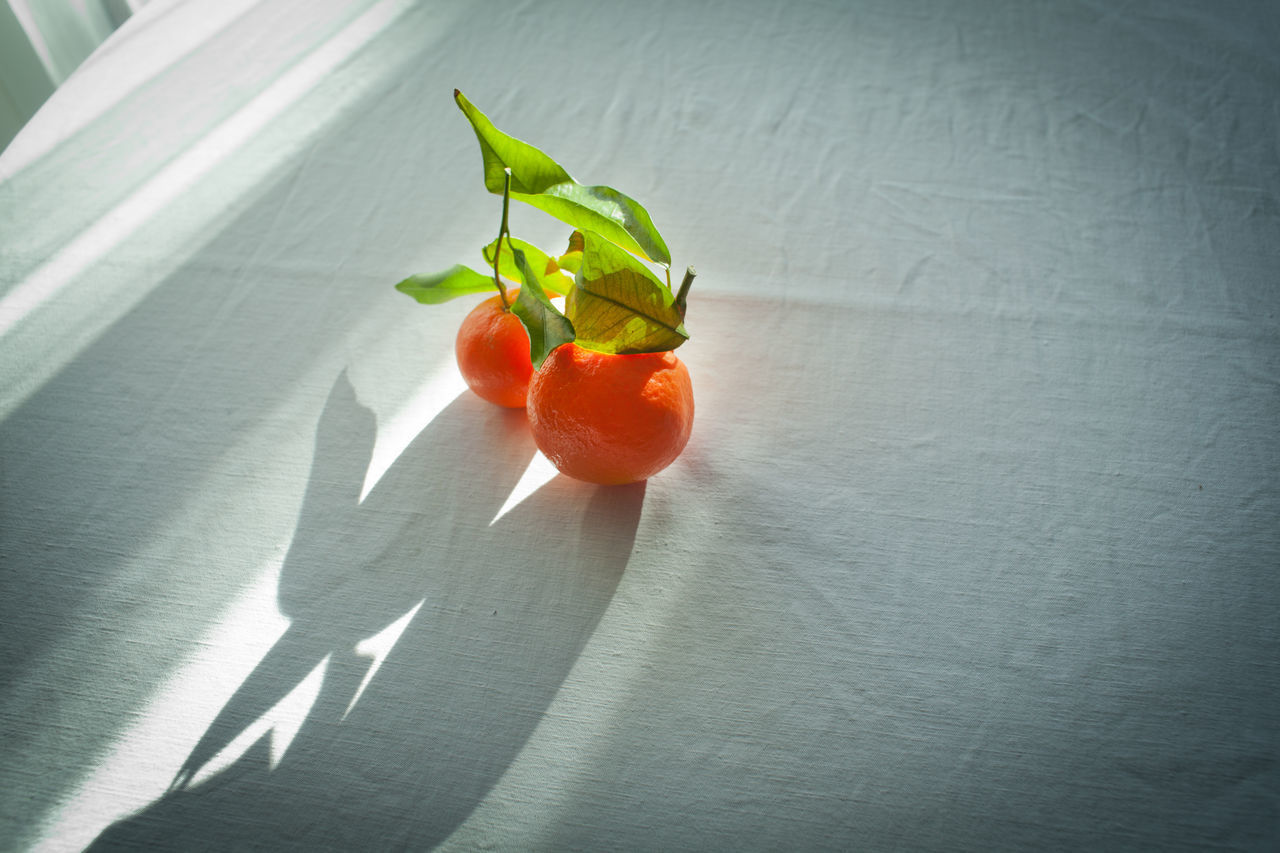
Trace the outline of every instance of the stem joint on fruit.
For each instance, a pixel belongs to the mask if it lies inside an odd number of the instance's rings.
[[[688,266],[683,279],[679,290],[675,297],[675,305],[682,319],[685,315],[687,311],[687,298],[697,271],[693,266]]]

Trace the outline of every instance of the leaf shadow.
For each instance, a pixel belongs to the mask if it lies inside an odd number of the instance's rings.
[[[200,736],[169,791],[146,809],[107,828],[89,849],[361,849],[374,838],[395,847],[425,847],[441,842],[467,818],[518,755],[564,681],[614,594],[631,553],[645,486],[593,487],[558,476],[491,524],[535,451],[522,413],[499,410],[466,392],[451,403],[414,439],[362,502],[359,498],[377,427],[344,372],[335,382],[317,428],[315,458],[293,542],[281,570],[277,602],[291,623]],[[270,729],[230,765],[198,780],[203,769],[319,668],[324,673],[315,699],[292,740],[277,745]],[[407,618],[390,651],[376,660],[356,646]]]

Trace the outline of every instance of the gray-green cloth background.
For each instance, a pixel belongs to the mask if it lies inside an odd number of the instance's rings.
[[[155,1],[138,10],[51,98],[0,157],[0,849],[349,850],[1276,850],[1280,835],[1280,14],[1275,3],[1022,0],[673,0],[669,2],[394,0]],[[643,485],[601,489],[549,474],[519,413],[498,411],[464,390],[453,363],[453,334],[475,299],[420,307],[391,287],[408,274],[472,264],[497,231],[501,199],[484,192],[477,141],[451,98],[455,86],[508,132],[542,147],[585,184],[610,184],[646,204],[680,269],[697,266],[682,349],[698,402],[693,438],[678,462]],[[531,207],[514,208],[512,234],[557,251],[569,230]]]

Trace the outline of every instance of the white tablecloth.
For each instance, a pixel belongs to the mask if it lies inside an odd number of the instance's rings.
[[[22,849],[790,850],[1277,849],[1280,824],[1280,14],[1272,3],[865,0],[750,2],[155,1],[127,23],[55,95],[0,159],[0,847]],[[496,232],[500,201],[483,191],[477,142],[451,99],[456,86],[507,131],[543,147],[585,183],[609,183],[646,204],[680,268],[697,266],[683,349],[699,407],[689,449],[646,485],[598,489],[549,473],[522,421],[465,393],[453,363],[452,336],[472,301],[419,307],[391,288],[403,276],[470,262]],[[513,234],[556,249],[568,230],[531,208],[515,209]]]

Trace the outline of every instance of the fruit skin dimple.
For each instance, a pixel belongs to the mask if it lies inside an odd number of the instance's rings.
[[[528,336],[518,317],[512,311],[504,310],[501,296],[495,295],[476,306],[461,323],[455,343],[455,353],[460,372],[470,389],[486,401],[508,408],[525,407],[529,381],[533,373]],[[519,290],[513,289],[507,293],[508,302],[513,302]]]
[[[568,343],[553,351],[530,382],[527,408],[531,430],[538,447],[564,475],[600,484],[621,484],[644,480],[662,470],[677,458],[690,438],[694,412],[692,385],[686,366],[671,352],[619,355],[596,352]]]

